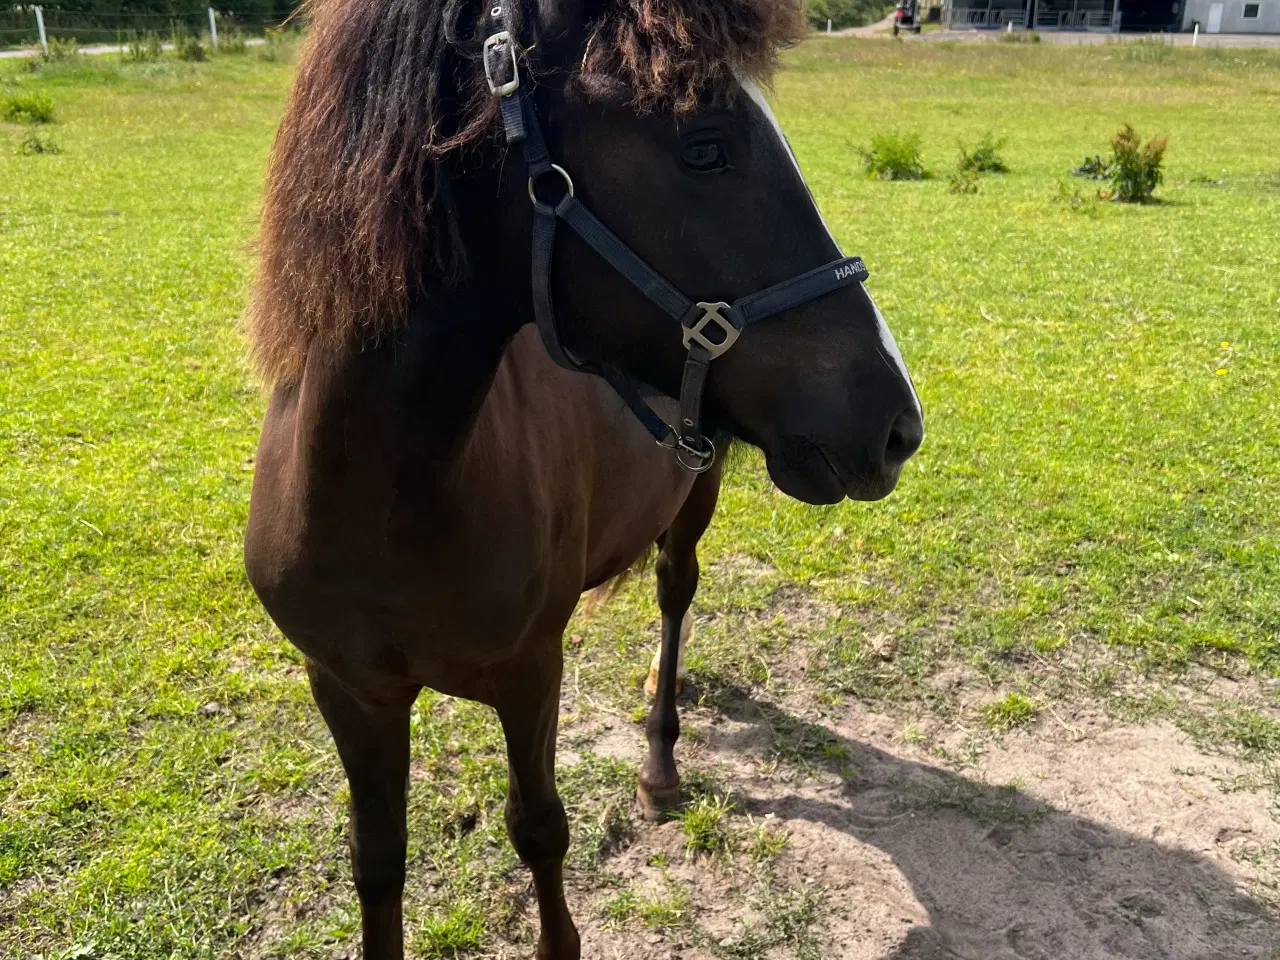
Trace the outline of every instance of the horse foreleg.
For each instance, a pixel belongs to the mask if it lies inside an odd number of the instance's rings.
[[[494,703],[504,730],[509,761],[509,788],[505,817],[509,836],[518,856],[531,869],[538,901],[541,928],[537,955],[540,960],[580,960],[580,939],[565,902],[563,887],[563,862],[570,840],[568,820],[556,789],[554,770],[562,663],[558,641],[544,656],[527,657],[503,672]]]
[[[675,688],[677,695],[682,691],[687,674],[685,655],[689,642],[695,634],[695,624],[691,611],[686,611],[681,621],[676,661]],[[644,691],[647,697],[655,697],[658,691],[660,670],[663,657],[663,644],[661,640],[651,662],[650,671],[645,683]]]
[[[350,785],[350,851],[354,881],[361,907],[364,960],[403,960],[402,908],[407,837],[406,808],[409,766],[409,716],[417,689],[403,691],[389,703],[371,703],[357,697],[320,666],[308,660],[307,670],[314,698],[333,737]]]
[[[694,484],[688,498],[663,538],[656,565],[657,595],[662,618],[662,638],[654,699],[646,723],[648,753],[639,775],[639,796],[646,819],[656,819],[679,803],[679,777],[673,752],[680,730],[676,699],[683,663],[683,643],[693,631],[689,610],[698,585],[699,570],[696,547],[714,515],[720,484],[720,469],[718,465],[700,476]]]

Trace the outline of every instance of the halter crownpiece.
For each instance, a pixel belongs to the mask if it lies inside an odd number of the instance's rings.
[[[495,4],[490,11],[492,31],[483,44],[484,73],[491,93],[499,99],[506,139],[511,146],[520,146],[528,171],[528,190],[534,211],[532,253],[533,304],[536,323],[545,347],[554,362],[569,370],[597,375],[606,380],[659,445],[672,450],[679,465],[693,473],[706,472],[715,462],[716,447],[702,431],[701,408],[711,361],[727,353],[750,325],[868,279],[869,274],[861,258],[847,256],[733,302],[693,302],[648,265],[576,199],[572,178],[564,168],[551,162],[539,125],[529,88],[522,86],[518,46],[507,24],[503,7]],[[666,314],[680,324],[683,343],[688,352],[681,383],[679,430],[665,422],[643,399],[640,383],[616,366],[587,364],[572,355],[560,341],[551,291],[551,272],[556,228],[560,220]],[[553,203],[539,198],[538,185],[551,174],[562,181],[563,194]]]

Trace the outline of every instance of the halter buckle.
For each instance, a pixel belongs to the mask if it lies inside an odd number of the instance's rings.
[[[501,31],[486,38],[483,45],[483,53],[482,58],[487,83],[492,95],[499,97],[506,97],[518,91],[521,85],[516,46],[509,31]],[[501,83],[495,81],[494,74],[497,68],[505,67],[508,56],[510,61],[511,79]],[[499,48],[505,45],[505,54]]]
[[[686,349],[692,349],[692,344],[696,344],[706,350],[712,359],[716,359],[727,351],[737,340],[741,332],[724,314],[731,308],[728,303],[720,302],[712,303],[700,302],[696,305],[703,311],[702,316],[690,327],[683,328],[683,342]],[[703,330],[713,321],[723,334],[723,339],[717,343],[710,340],[703,334]]]

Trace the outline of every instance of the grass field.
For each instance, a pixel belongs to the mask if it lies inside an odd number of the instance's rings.
[[[826,941],[841,911],[788,862],[787,833],[733,797],[746,788],[707,745],[746,702],[771,721],[758,768],[777,783],[857,782],[857,750],[827,729],[854,709],[883,717],[927,763],[958,776],[1014,737],[1047,737],[1088,705],[1111,724],[1174,724],[1204,755],[1242,764],[1234,790],[1265,811],[1280,804],[1280,55],[1266,51],[814,41],[786,57],[774,101],[826,216],[847,250],[863,256],[924,401],[928,439],[889,501],[814,510],[775,494],[754,458],[735,471],[705,547],[684,756],[691,806],[675,828],[645,828],[631,806],[644,674],[657,628],[650,583],[643,577],[602,613],[575,621],[567,640],[561,784],[575,829],[570,878],[577,916],[595,937],[728,958],[842,956]],[[19,154],[27,128],[0,123],[0,956],[79,959],[354,955],[358,919],[343,844],[345,787],[293,653],[254,602],[239,559],[261,398],[237,332],[262,169],[290,77],[290,65],[247,56],[201,64],[0,66],[0,96],[37,90],[54,98],[56,155]],[[522,955],[533,941],[528,886],[501,827],[505,773],[496,721],[482,708],[425,693],[415,714],[408,927],[415,956]],[[1169,138],[1162,204],[1126,207],[1087,199],[1095,185],[1068,175],[1124,122]],[[882,183],[862,177],[855,149],[880,131],[920,132],[936,180]],[[994,130],[1013,172],[984,178],[974,196],[947,192],[957,146]],[[1022,828],[1035,817],[978,787],[927,807]],[[1266,910],[1280,892],[1280,844],[1250,852],[1250,895]],[[640,849],[640,875],[617,866]]]

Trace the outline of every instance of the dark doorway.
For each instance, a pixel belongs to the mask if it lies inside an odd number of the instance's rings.
[[[1120,0],[1120,26],[1122,31],[1139,31],[1143,32],[1176,30],[1179,26],[1183,9],[1181,0]]]

